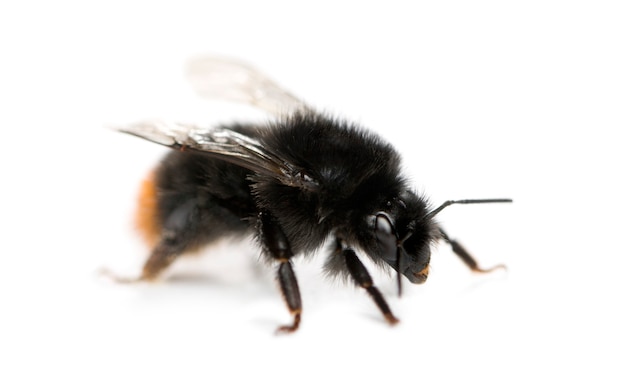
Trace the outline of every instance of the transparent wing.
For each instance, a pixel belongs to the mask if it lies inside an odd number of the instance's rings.
[[[296,166],[265,148],[259,140],[227,129],[209,130],[185,124],[147,121],[116,128],[119,131],[143,138],[147,140],[179,150],[192,151],[197,151],[250,170],[256,174],[273,177],[285,185],[311,191],[317,189],[318,183],[305,173],[303,169]]]
[[[239,61],[217,57],[207,56],[194,59],[189,62],[187,68],[187,75],[195,91],[202,97],[239,102],[249,104],[269,112],[275,115],[279,115],[309,108],[306,104],[250,65]]]

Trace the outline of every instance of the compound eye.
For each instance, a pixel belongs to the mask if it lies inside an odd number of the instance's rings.
[[[390,219],[386,214],[381,213],[375,216],[375,231],[380,253],[383,259],[387,261],[395,261],[397,257],[397,239],[393,225]]]

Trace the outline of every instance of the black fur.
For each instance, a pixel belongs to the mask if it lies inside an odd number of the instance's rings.
[[[352,124],[317,113],[308,112],[295,114],[260,128],[254,125],[234,125],[227,128],[257,139],[270,151],[278,152],[279,156],[305,170],[305,174],[315,179],[319,185],[316,191],[303,191],[299,188],[287,186],[269,176],[258,175],[233,164],[196,152],[174,151],[168,154],[157,171],[158,200],[161,223],[166,227],[168,219],[176,218],[176,209],[195,198],[198,216],[188,228],[194,232],[189,237],[194,243],[206,243],[225,234],[244,232],[247,226],[255,226],[257,213],[261,210],[269,210],[288,238],[295,255],[315,252],[331,234],[338,237],[348,245],[358,247],[375,261],[381,263],[370,216],[380,211],[391,213],[397,218],[398,233],[405,233],[409,223],[426,215],[427,201],[407,190],[406,179],[399,173],[400,158],[394,148],[372,133]],[[413,255],[422,256],[420,265],[428,265],[428,254],[421,252],[433,238],[433,226],[427,223],[419,228],[423,233],[412,241],[414,249],[406,249]],[[333,273],[344,270],[345,266],[329,265],[327,269]]]
[[[160,239],[144,267],[141,279],[153,279],[179,255],[228,235],[255,234],[268,262],[278,263],[278,278],[282,294],[294,318],[292,325],[280,327],[280,331],[294,331],[299,327],[301,311],[300,292],[291,260],[294,256],[315,252],[327,241],[333,241],[325,269],[329,274],[348,276],[368,292],[389,323],[397,322],[382,295],[374,285],[357,253],[364,253],[378,265],[394,270],[416,284],[427,279],[431,244],[442,237],[473,271],[482,271],[464,248],[444,234],[432,217],[445,206],[455,203],[478,203],[511,201],[502,199],[450,201],[431,212],[425,198],[411,191],[400,171],[400,157],[392,147],[377,136],[353,124],[312,111],[300,111],[264,126],[239,124],[204,132],[199,140],[173,140],[170,146],[177,149],[166,156],[156,171],[157,225],[161,226]]]

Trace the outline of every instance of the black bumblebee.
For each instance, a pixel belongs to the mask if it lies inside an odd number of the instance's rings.
[[[450,244],[453,250],[473,271],[484,272],[497,268],[481,269],[463,247],[448,236],[434,220],[435,215],[447,206],[456,203],[510,202],[509,198],[449,201],[436,208],[431,208],[425,198],[413,192],[400,171],[400,158],[394,148],[377,136],[349,122],[314,110],[258,72],[243,63],[209,57],[192,61],[189,67],[190,80],[200,95],[244,102],[276,114],[277,118],[266,125],[237,124],[208,130],[203,128],[171,123],[145,122],[119,128],[124,132],[173,148],[142,185],[136,222],[153,250],[137,280],[153,280],[180,255],[197,249],[228,235],[254,234],[262,248],[263,256],[277,264],[277,276],[281,292],[293,317],[292,324],[280,327],[279,331],[295,331],[301,322],[302,303],[291,259],[296,255],[315,251],[331,237],[332,242],[325,270],[332,274],[345,274],[367,291],[390,324],[398,322],[359,258],[359,254],[367,255],[375,264],[390,267],[398,273],[398,291],[401,291],[401,274],[417,285],[427,280],[432,244],[441,239]]]

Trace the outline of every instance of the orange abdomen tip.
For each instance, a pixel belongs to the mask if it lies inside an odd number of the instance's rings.
[[[140,234],[149,246],[154,246],[159,239],[161,227],[158,214],[157,205],[157,192],[155,180],[155,175],[152,171],[142,182],[139,190],[137,207],[135,217],[135,224]]]

